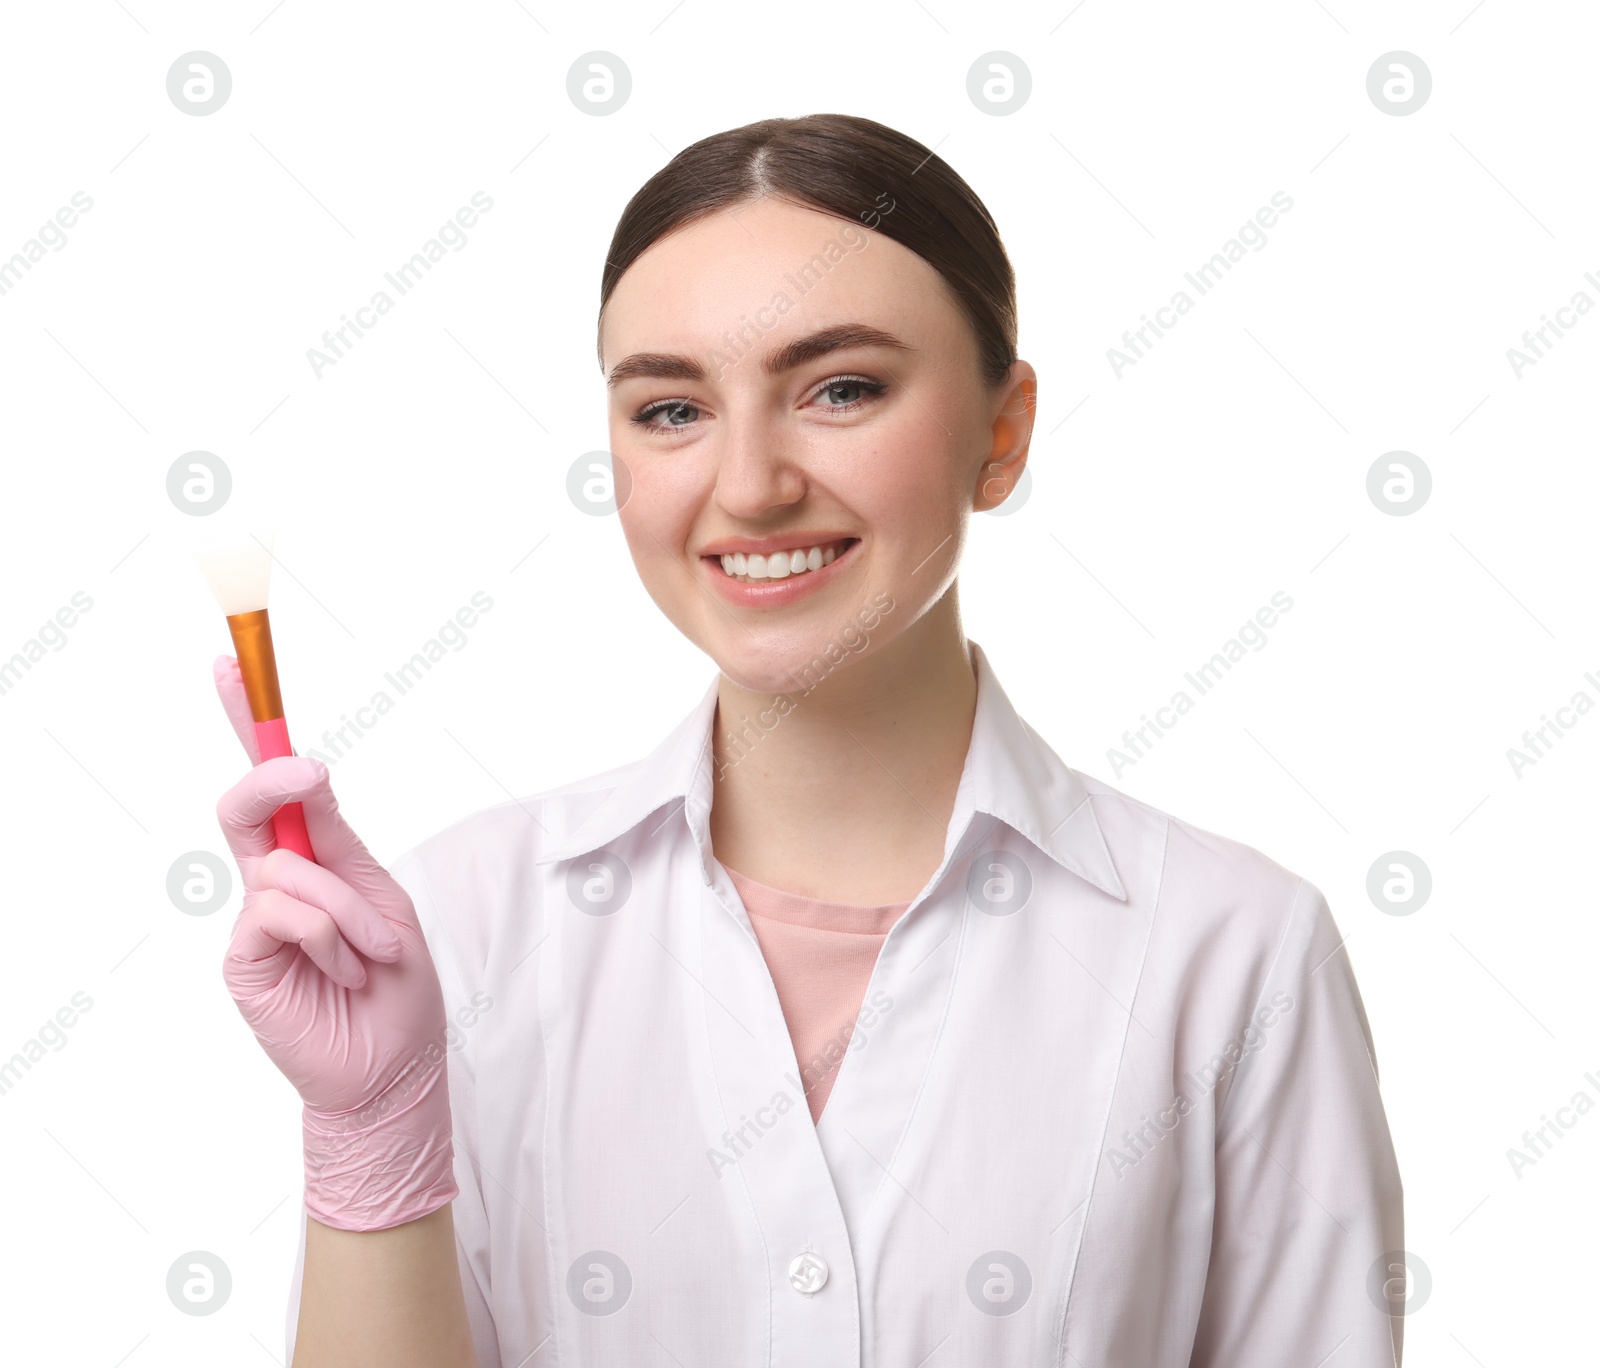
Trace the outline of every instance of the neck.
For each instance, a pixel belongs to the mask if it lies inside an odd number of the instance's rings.
[[[976,703],[976,677],[951,584],[949,591],[913,625],[865,655],[845,661],[808,690],[778,695],[745,689],[722,675],[713,727],[714,790],[710,826],[713,851],[721,862],[760,882],[806,896],[862,905],[909,901],[919,893],[942,859],[947,826],[970,742]]]

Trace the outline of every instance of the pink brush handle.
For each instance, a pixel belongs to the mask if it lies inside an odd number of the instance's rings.
[[[276,845],[293,851],[308,860],[315,861],[304,817],[302,803],[294,802],[281,805],[273,815],[273,828]],[[255,731],[261,760],[293,755],[285,718],[278,718],[255,722]]]

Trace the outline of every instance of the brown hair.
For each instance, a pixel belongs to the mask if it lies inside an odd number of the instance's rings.
[[[974,331],[982,374],[990,385],[998,384],[1016,358],[1017,333],[1014,273],[990,213],[969,185],[945,162],[917,140],[872,120],[841,114],[816,114],[798,118],[770,118],[706,137],[679,152],[632,196],[618,221],[602,273],[600,314],[626,269],[658,239],[711,212],[769,195],[872,227],[926,260],[943,278]]]

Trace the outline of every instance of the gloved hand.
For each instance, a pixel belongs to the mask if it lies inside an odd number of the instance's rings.
[[[242,877],[246,895],[222,966],[227,989],[268,1055],[303,1098],[307,1212],[325,1225],[356,1232],[384,1229],[427,1215],[456,1197],[446,1065],[446,1013],[440,984],[409,895],[370,854],[339,812],[324,764],[296,755],[261,761],[236,658],[222,655],[214,661],[215,682],[225,710],[254,767],[218,802],[217,816]],[[274,845],[270,815],[282,802],[301,801],[316,863]]]

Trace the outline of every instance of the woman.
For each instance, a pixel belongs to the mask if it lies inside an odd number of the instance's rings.
[[[1016,713],[960,616],[955,581],[969,516],[1005,501],[1028,459],[1037,377],[1017,355],[1012,273],[991,218],[965,182],[923,145],[863,118],[767,119],[688,147],[634,195],[607,251],[598,339],[624,535],[648,593],[719,671],[676,730],[638,763],[471,815],[382,868],[340,817],[323,767],[295,756],[260,763],[218,807],[248,890],[225,972],[240,1009],[305,1101],[308,1218],[288,1316],[295,1368],[341,1365],[1063,1365],[1248,1368],[1397,1363],[1401,1326],[1379,1295],[1401,1244],[1400,1190],[1361,1001],[1320,890],[1251,848],[1182,822],[1065,765]],[[269,813],[302,801],[319,865],[271,849]],[[226,656],[218,684],[248,750],[250,727]]]

